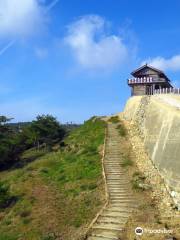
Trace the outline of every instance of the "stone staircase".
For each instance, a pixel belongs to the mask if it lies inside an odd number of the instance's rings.
[[[92,226],[90,230],[88,235],[87,240],[116,240],[120,239],[120,236],[130,215],[137,205],[132,193],[130,183],[127,174],[123,168],[121,167],[123,150],[122,151],[120,143],[121,141],[121,136],[116,128],[117,124],[108,123],[108,129],[107,136],[105,153],[104,162],[104,167],[107,187],[108,197],[108,203],[104,209],[101,212]]]

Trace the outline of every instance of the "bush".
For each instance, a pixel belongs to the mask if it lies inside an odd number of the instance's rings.
[[[15,236],[13,235],[15,234],[11,235],[4,233],[0,233],[0,240],[17,240],[18,238],[19,237]]]
[[[126,157],[122,160],[124,161],[121,163],[122,168],[123,167],[133,166],[134,163],[133,162],[130,158],[131,157]]]
[[[22,218],[26,218],[26,217],[30,216],[31,212],[30,210],[22,210],[20,214],[20,215]]]
[[[114,123],[119,123],[119,117],[117,116],[113,116],[107,121]]]
[[[131,183],[132,183],[132,188],[135,190],[139,190],[143,191],[147,190],[151,190],[152,186],[151,188],[151,185],[144,183],[145,179],[147,178],[139,172],[135,172],[133,175]]]
[[[127,135],[127,131],[123,124],[124,123],[120,123],[116,128],[118,129],[119,133],[122,137],[125,137]]]
[[[9,185],[5,184],[4,182],[0,182],[0,208],[4,208],[8,206],[10,202],[11,198],[11,196],[9,192]]]
[[[48,234],[42,237],[42,240],[56,240],[57,238],[55,234],[53,233],[49,233],[51,234]]]

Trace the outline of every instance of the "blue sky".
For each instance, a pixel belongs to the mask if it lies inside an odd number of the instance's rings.
[[[180,8],[179,0],[157,1],[153,0],[147,3],[141,0],[137,1],[129,0],[105,0],[101,1],[93,0],[23,0],[0,0],[0,115],[14,116],[14,121],[28,121],[34,119],[37,114],[53,114],[62,122],[72,121],[77,122],[82,122],[94,115],[107,115],[121,111],[130,95],[130,91],[125,80],[129,77],[131,71],[140,66],[143,62],[147,62],[154,66],[164,70],[176,86],[180,88],[180,18],[179,14]]]

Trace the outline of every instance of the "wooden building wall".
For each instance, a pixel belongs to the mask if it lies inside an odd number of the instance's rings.
[[[146,93],[146,86],[144,85],[134,85],[132,91],[132,95],[137,96],[141,95],[145,95]]]

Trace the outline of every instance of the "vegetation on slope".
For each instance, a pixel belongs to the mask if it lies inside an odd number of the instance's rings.
[[[101,174],[101,168],[100,153],[104,139],[105,125],[103,121],[93,118],[80,127],[74,130],[65,138],[61,148],[55,152],[47,152],[43,149],[37,150],[34,148],[24,152],[21,157],[21,160],[33,157],[34,161],[29,163],[21,168],[2,172],[0,179],[9,185],[8,195],[16,196],[18,200],[14,204],[0,210],[0,240],[15,240],[20,239],[33,240],[58,239],[67,240],[78,239],[82,234],[85,228],[91,221],[101,206],[104,198],[103,191],[103,182]]]
[[[59,122],[53,116],[49,115],[43,115],[41,116],[37,116],[36,120],[35,120],[28,124],[26,124],[18,131],[12,126],[7,123],[12,119],[9,119],[4,116],[0,116],[0,157],[1,155],[0,162],[0,169],[6,169],[18,163],[20,159],[19,157],[22,152],[27,149],[34,146],[34,147],[39,148],[42,144],[49,148],[56,142],[58,142],[62,140],[65,134],[65,130],[61,126]]]

